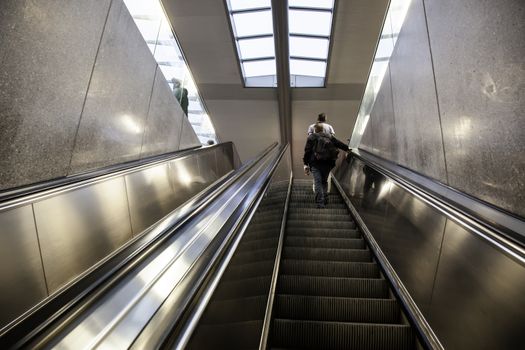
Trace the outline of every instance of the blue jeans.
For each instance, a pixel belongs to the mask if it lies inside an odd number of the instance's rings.
[[[310,168],[314,181],[315,201],[318,207],[323,207],[326,205],[328,197],[327,190],[328,183],[327,183],[329,171],[324,171],[323,169],[319,169],[311,166]]]

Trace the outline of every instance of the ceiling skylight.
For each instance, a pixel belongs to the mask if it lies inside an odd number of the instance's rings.
[[[326,77],[326,70],[328,59],[332,27],[334,0],[289,0],[288,20],[289,28],[290,72],[291,87],[320,87],[324,86]]]
[[[276,75],[275,44],[273,33],[273,20],[270,0],[228,0],[231,24],[236,43],[239,61],[246,86],[253,87],[275,87],[277,82]]]

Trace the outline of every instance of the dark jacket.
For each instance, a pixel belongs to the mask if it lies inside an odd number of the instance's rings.
[[[315,159],[313,152],[317,139],[321,133],[315,133],[308,136],[305,147],[303,159],[303,162],[305,165],[312,166],[319,168],[319,167],[331,169],[335,166],[335,160],[319,160]],[[331,141],[336,147],[345,151],[349,150],[348,146],[337,139],[333,136],[328,135],[323,133],[324,136],[330,137]]]

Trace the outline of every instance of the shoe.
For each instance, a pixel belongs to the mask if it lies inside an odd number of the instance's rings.
[[[325,207],[325,205],[318,204],[317,207],[317,209],[324,209]]]
[[[325,207],[327,205],[329,201],[327,197],[325,197],[324,202]]]

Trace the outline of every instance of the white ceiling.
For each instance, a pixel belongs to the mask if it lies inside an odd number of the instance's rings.
[[[244,88],[225,3],[219,0],[162,0],[164,6],[215,127],[217,134],[221,141],[234,141],[242,161],[250,158],[281,137],[277,89],[265,88]],[[292,113],[291,117],[294,168],[302,169],[302,150],[305,142],[307,126],[315,121],[319,112],[325,112],[336,131],[336,136],[343,141],[350,137],[357,114],[383,20],[389,0],[336,0],[335,26],[328,70],[327,84],[325,88],[303,88],[291,90]]]

